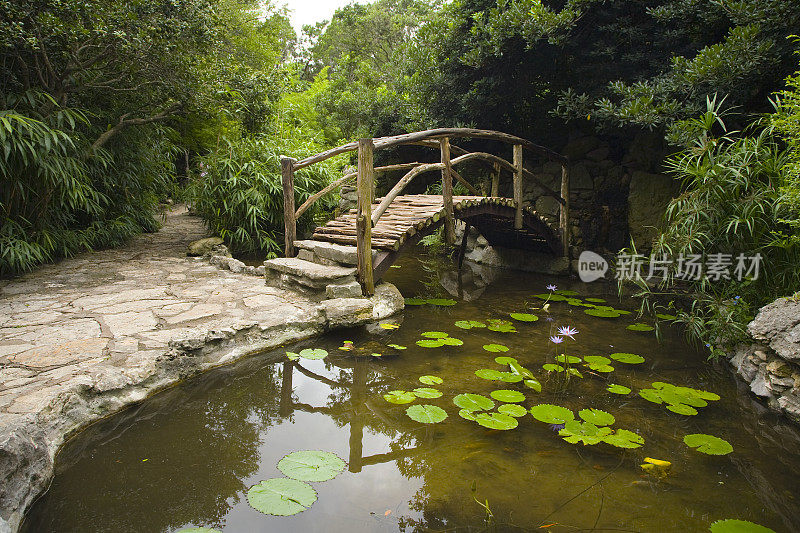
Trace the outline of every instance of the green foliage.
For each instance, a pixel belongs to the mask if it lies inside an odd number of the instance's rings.
[[[727,455],[734,450],[731,444],[725,440],[712,435],[702,434],[691,434],[685,436],[683,440],[686,445],[702,453],[713,455]]]
[[[285,456],[278,462],[277,467],[283,474],[290,478],[301,481],[319,482],[331,480],[344,470],[345,462],[336,455],[330,452],[315,450],[304,450],[291,453]]]
[[[709,529],[712,533],[775,533],[775,531],[764,526],[748,521],[733,519],[727,519],[723,520],[719,520],[712,523]]]
[[[447,413],[441,408],[436,406],[423,404],[424,405],[415,405],[406,409],[406,413],[412,420],[423,423],[429,424],[441,422],[447,418]]]
[[[248,504],[261,513],[280,516],[288,516],[297,514],[306,510],[317,500],[317,493],[310,485],[302,481],[286,478],[272,478],[261,482],[251,487],[247,493]]]

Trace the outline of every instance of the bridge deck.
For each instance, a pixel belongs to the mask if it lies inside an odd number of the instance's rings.
[[[372,248],[378,250],[397,251],[412,237],[431,232],[442,219],[444,212],[442,195],[402,195],[394,200],[372,230]],[[453,196],[454,217],[467,219],[488,214],[508,218],[509,214],[513,218],[513,200],[499,197]],[[355,246],[357,233],[356,228],[356,211],[353,209],[322,226],[315,229],[312,239]],[[530,239],[534,239],[551,248],[557,248],[557,230],[554,221],[542,217],[530,208],[525,208],[525,227],[515,232],[527,234]],[[379,204],[379,199],[373,204],[373,208]]]

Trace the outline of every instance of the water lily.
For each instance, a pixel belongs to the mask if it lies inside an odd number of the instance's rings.
[[[555,335],[552,336],[551,335],[549,339],[552,343],[557,344],[562,343],[564,339],[562,337]]]
[[[576,329],[571,326],[563,326],[557,329],[559,334],[564,337],[568,337],[574,340],[574,335],[580,332]]]
[[[557,286],[553,284],[550,284],[546,286],[546,289],[550,291],[554,291],[557,290]]]

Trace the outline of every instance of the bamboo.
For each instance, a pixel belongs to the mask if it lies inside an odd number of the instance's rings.
[[[362,288],[362,293],[367,296],[374,295],[374,284],[372,263],[371,220],[371,208],[373,200],[374,175],[373,170],[373,139],[366,138],[358,140],[358,164],[357,187],[358,201],[356,225],[358,232],[356,244],[357,248],[357,259],[359,278]]]
[[[295,197],[294,192],[294,171],[293,169],[294,159],[287,157],[281,156],[281,167],[284,207],[285,243],[285,257],[294,257],[294,242],[296,239]]]
[[[455,244],[455,227],[453,205],[453,196],[451,167],[449,138],[445,137],[440,142],[441,162],[443,166],[442,171],[442,198],[444,213],[445,242],[449,245]]]
[[[514,205],[516,209],[514,223],[514,228],[518,230],[523,228],[523,190],[522,186],[523,172],[523,145],[515,144],[513,148],[513,158],[515,170],[513,178],[513,189]]]

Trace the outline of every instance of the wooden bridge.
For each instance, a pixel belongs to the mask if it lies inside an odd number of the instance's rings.
[[[383,275],[404,247],[443,225],[446,243],[455,244],[455,218],[478,230],[491,244],[547,252],[557,255],[568,255],[570,243],[569,218],[569,163],[566,157],[522,138],[501,132],[466,128],[442,128],[389,137],[361,139],[298,161],[281,156],[284,209],[286,257],[295,257],[297,220],[317,199],[355,178],[358,206],[314,230],[312,241],[336,243],[355,247],[358,279],[365,295],[373,295],[375,282]],[[294,175],[296,171],[339,154],[358,150],[358,171],[347,174],[310,197],[299,208],[295,208]],[[377,167],[373,165],[373,151],[402,145],[419,145],[439,149],[440,163],[411,163]],[[525,149],[562,165],[561,191],[554,191],[522,166]],[[531,180],[546,195],[553,197],[560,205],[558,221],[523,205],[523,180]],[[489,196],[483,195],[460,175],[454,167],[471,159],[482,162],[491,169],[492,179]],[[503,142],[513,145],[513,162],[487,152],[469,152],[449,142],[456,138],[476,138]],[[402,195],[403,190],[416,176],[429,171],[441,171],[442,195]],[[375,199],[375,173],[409,170],[384,197]],[[505,170],[512,174],[513,198],[499,197],[501,174]],[[464,185],[473,196],[453,196],[453,179]],[[462,258],[467,236],[465,231],[461,247]]]

